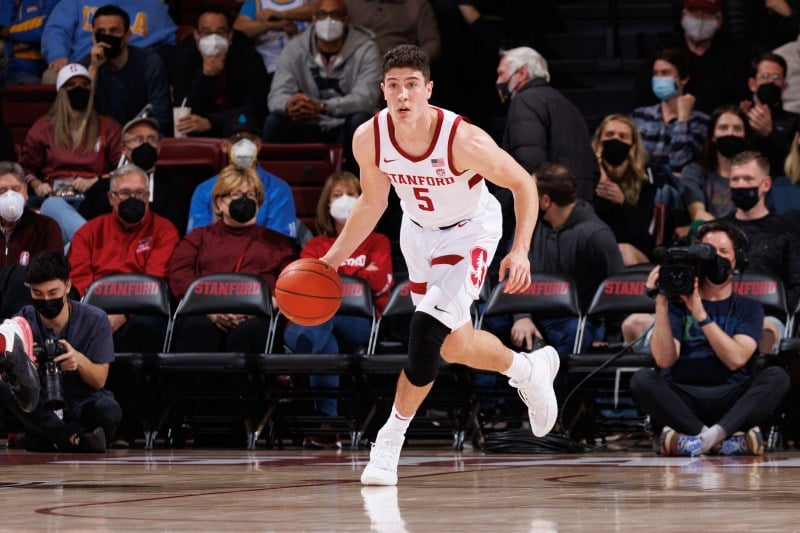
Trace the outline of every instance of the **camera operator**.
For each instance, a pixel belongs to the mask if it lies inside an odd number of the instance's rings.
[[[37,361],[42,388],[38,404],[32,412],[26,413],[19,408],[8,385],[0,382],[0,401],[8,413],[13,414],[22,424],[27,432],[18,435],[15,445],[33,451],[78,451],[100,453],[105,452],[107,440],[112,437],[122,417],[121,410],[110,391],[104,389],[110,363],[114,358],[113,340],[108,320],[104,312],[97,308],[66,298],[71,288],[70,266],[62,253],[46,251],[36,256],[30,263],[26,278],[34,304],[22,308],[19,314],[30,323],[36,347]]]
[[[714,221],[704,224],[697,232],[696,243],[712,245],[715,252],[698,261],[694,279],[683,294],[668,297],[671,276],[661,280],[660,272],[668,268],[665,262],[652,271],[646,283],[648,293],[655,294],[655,321],[650,348],[659,370],[641,369],[633,375],[630,386],[641,410],[651,416],[656,427],[664,425],[660,440],[660,454],[695,456],[712,451],[728,455],[763,454],[763,442],[757,426],[779,405],[789,388],[789,376],[780,367],[766,367],[756,375],[751,374],[748,363],[756,351],[761,332],[764,313],[760,304],[733,293],[733,274],[737,260],[744,262],[745,243],[740,232],[726,223]]]

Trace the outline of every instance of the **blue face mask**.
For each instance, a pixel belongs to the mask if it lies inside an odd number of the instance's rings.
[[[670,77],[652,76],[652,90],[656,97],[663,101],[668,100],[674,97],[678,94],[678,89],[674,78]]]

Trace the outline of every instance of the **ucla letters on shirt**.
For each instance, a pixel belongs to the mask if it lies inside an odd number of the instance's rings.
[[[458,174],[452,163],[452,145],[456,130],[463,118],[450,111],[431,106],[437,113],[436,131],[427,152],[421,156],[413,157],[403,151],[398,145],[394,135],[394,126],[387,109],[378,112],[373,119],[376,143],[376,164],[395,189],[404,212],[419,225],[430,228],[445,227],[471,218],[481,202],[481,197],[490,195],[482,175],[470,170]]]

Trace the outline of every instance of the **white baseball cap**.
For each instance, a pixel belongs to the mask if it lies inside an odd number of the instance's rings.
[[[89,72],[85,66],[77,63],[72,63],[67,65],[66,65],[60,69],[57,76],[56,87],[57,91],[68,81],[74,77],[81,76],[91,79]]]

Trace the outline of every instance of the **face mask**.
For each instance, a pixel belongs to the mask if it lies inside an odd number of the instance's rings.
[[[748,211],[758,203],[759,198],[758,191],[758,187],[749,187],[745,188],[730,188],[731,199],[735,206],[744,211]]]
[[[678,89],[674,78],[668,77],[653,76],[652,81],[652,90],[656,97],[663,101],[668,100],[674,97],[678,94]]]
[[[770,106],[780,101],[782,92],[780,87],[773,83],[766,83],[759,86],[756,93],[758,100],[762,103]]]
[[[142,220],[146,211],[146,205],[144,201],[134,197],[131,197],[119,203],[118,210],[119,219],[129,224],[136,224]]]
[[[687,15],[682,18],[681,24],[687,36],[692,40],[697,42],[707,40],[712,38],[718,29],[718,22],[716,18],[706,19],[702,19]]]
[[[727,135],[717,138],[715,142],[718,152],[723,156],[727,158],[731,158],[745,149],[745,143],[744,138],[734,135]]]
[[[732,272],[732,264],[727,258],[717,255],[715,260],[708,262],[703,270],[703,274],[707,280],[714,284],[719,285],[727,281]]]
[[[22,194],[11,189],[0,195],[0,218],[9,222],[15,222],[19,220],[23,213],[25,200]]]
[[[107,34],[103,34],[96,32],[95,37],[96,42],[101,43],[105,43],[109,45],[109,47],[104,49],[104,54],[107,59],[113,59],[120,55],[122,51],[122,37]]]
[[[229,207],[229,214],[232,219],[240,223],[245,223],[250,221],[256,214],[257,206],[256,201],[246,196],[243,196],[230,202]]]
[[[344,34],[344,25],[342,21],[331,18],[325,18],[315,22],[315,33],[317,37],[326,42],[330,42],[338,40]]]
[[[518,71],[511,74],[506,82],[496,83],[496,88],[502,105],[503,104],[512,97],[512,90],[510,87],[510,82],[514,75]]]
[[[348,195],[343,195],[332,202],[330,206],[330,214],[334,220],[340,223],[345,223],[351,211],[353,206],[356,202],[356,198]]]
[[[255,143],[248,139],[242,139],[234,144],[231,148],[230,155],[231,163],[241,169],[251,167],[255,163],[257,154],[257,147]]]
[[[632,145],[617,139],[607,139],[602,142],[602,150],[601,157],[605,162],[614,167],[618,166],[627,160]]]
[[[197,44],[198,49],[203,56],[215,56],[228,50],[230,45],[229,41],[220,35],[213,34],[200,38]]]
[[[71,108],[76,111],[82,111],[86,109],[89,103],[90,93],[90,89],[83,87],[75,87],[75,88],[67,90],[67,95],[69,102]]]
[[[152,169],[156,164],[158,157],[157,149],[150,144],[146,142],[131,151],[131,161],[137,166],[146,171]]]
[[[63,297],[62,298],[44,299],[38,299],[32,298],[31,301],[33,306],[40,315],[47,319],[52,319],[59,315],[63,308],[65,303]]]

